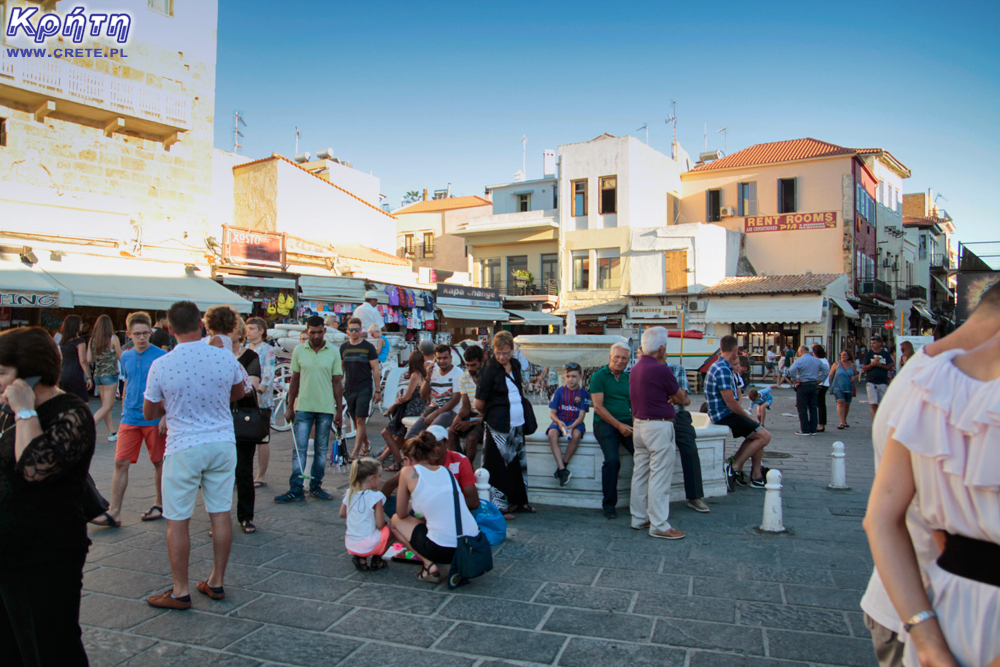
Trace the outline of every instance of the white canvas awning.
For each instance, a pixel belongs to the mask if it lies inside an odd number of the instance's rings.
[[[444,317],[450,319],[470,320],[480,322],[508,321],[510,317],[507,312],[499,308],[445,305],[439,305],[438,308]]]
[[[765,296],[713,298],[708,301],[705,317],[706,323],[812,323],[821,322],[823,313],[822,306],[823,296]]]
[[[946,292],[950,297],[954,297],[954,293],[947,283],[939,277],[935,275],[931,275],[934,279]]]
[[[829,297],[845,314],[849,319],[858,319],[859,315],[850,303],[845,299],[838,297]]]
[[[364,280],[342,277],[335,277],[311,276],[301,275],[298,281],[300,292],[300,298],[304,300],[347,303],[363,303],[366,290]]]
[[[559,317],[543,312],[524,310],[507,310],[511,318],[512,323],[529,325],[530,326],[548,326],[552,325],[557,326],[563,324],[563,319]]]
[[[112,308],[166,310],[175,302],[185,300],[193,301],[202,310],[217,305],[231,305],[242,313],[250,313],[253,304],[209,278],[207,269],[202,269],[203,277],[196,272],[188,273],[184,264],[147,261],[112,257],[69,255],[60,261],[42,260],[39,265],[48,276],[72,293],[75,306],[90,306]]]
[[[249,276],[222,274],[222,281],[223,285],[243,286],[256,288],[273,289],[295,289],[296,283],[295,279]]]
[[[937,318],[928,310],[922,306],[918,305],[913,305],[913,308],[923,317],[933,324],[937,324]]]
[[[622,313],[629,304],[629,299],[624,297],[616,297],[610,299],[581,301],[573,302],[564,302],[558,309],[554,311],[554,315],[567,315],[570,310],[573,310],[577,316],[584,315],[604,315]]]
[[[72,292],[53,280],[36,265],[30,266],[23,263],[17,256],[7,255],[0,255],[0,306],[39,308],[74,308]]]

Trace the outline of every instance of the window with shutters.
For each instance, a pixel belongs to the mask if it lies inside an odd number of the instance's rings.
[[[617,212],[617,198],[616,194],[617,190],[616,186],[617,178],[614,176],[600,178],[600,214],[609,214]]]
[[[518,212],[525,212],[530,211],[530,194],[518,194],[517,208]]]
[[[706,222],[717,222],[721,220],[721,189],[706,190]]]
[[[573,203],[572,216],[583,216],[587,215],[587,180],[572,181],[573,191]]]
[[[674,250],[665,252],[666,265],[666,293],[682,293],[687,292],[688,286],[687,263],[687,250]]]
[[[796,178],[789,179],[778,179],[778,212],[779,214],[796,212]]]
[[[738,216],[757,216],[757,201],[756,182],[750,182],[748,183],[738,183]]]

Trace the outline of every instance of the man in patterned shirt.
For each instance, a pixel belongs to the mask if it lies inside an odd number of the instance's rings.
[[[735,454],[724,462],[724,472],[728,491],[732,491],[735,483],[746,484],[742,469],[748,459],[752,459],[752,470],[749,485],[755,488],[764,488],[767,469],[761,466],[764,447],[772,440],[769,432],[750,416],[739,403],[738,386],[735,369],[739,363],[737,340],[733,335],[725,335],[720,342],[720,358],[711,367],[707,375],[705,389],[709,416],[713,423],[729,427],[736,438],[745,438]]]
[[[680,458],[683,474],[688,507],[698,512],[707,513],[710,509],[703,499],[704,495],[700,458],[698,451],[695,431],[692,422],[692,417],[686,406],[675,403],[674,406],[677,412],[674,422],[675,442]],[[685,368],[681,365],[667,363],[668,367],[677,380],[680,389],[689,395],[690,389]]]

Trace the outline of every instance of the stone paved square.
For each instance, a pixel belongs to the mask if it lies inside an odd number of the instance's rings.
[[[258,490],[254,536],[236,532],[227,575],[227,599],[217,603],[193,591],[193,610],[165,612],[148,607],[143,598],[170,586],[163,521],[141,523],[139,516],[152,502],[152,466],[143,458],[131,468],[121,529],[91,527],[92,546],[85,576],[81,615],[86,646],[94,667],[118,665],[301,665],[477,667],[489,665],[768,667],[840,665],[877,666],[858,606],[872,566],[860,517],[834,515],[830,508],[865,508],[873,474],[868,405],[856,400],[848,429],[811,437],[795,437],[794,393],[779,389],[766,425],[775,436],[767,451],[790,456],[764,459],[766,465],[782,470],[785,535],[759,534],[765,492],[740,486],[726,497],[708,499],[711,514],[694,513],[682,501],[671,504],[671,523],[688,534],[681,542],[658,541],[630,528],[627,508],[620,508],[618,520],[607,521],[600,512],[539,504],[536,516],[520,515],[509,523],[508,538],[495,552],[495,570],[457,591],[416,582],[417,566],[393,563],[381,572],[357,573],[343,545],[345,523],[336,515],[348,475],[330,470],[324,486],[338,498],[329,504],[310,498],[303,504],[275,505],[272,498],[286,489],[291,466],[291,434],[274,433],[267,487]],[[192,522],[191,586],[210,572],[212,552],[207,516],[200,502]],[[114,448],[100,425],[92,473],[103,493],[109,494]],[[849,491],[828,491],[832,443],[838,439],[846,444]],[[376,433],[382,428],[379,416],[369,426]]]

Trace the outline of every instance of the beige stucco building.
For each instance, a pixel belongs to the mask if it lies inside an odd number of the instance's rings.
[[[392,211],[397,220],[396,229],[396,255],[412,260],[413,269],[426,268],[444,272],[465,273],[469,270],[465,247],[465,240],[453,232],[466,226],[471,219],[488,213],[492,208],[492,201],[478,196],[449,197],[428,200],[424,192],[425,199]]]

